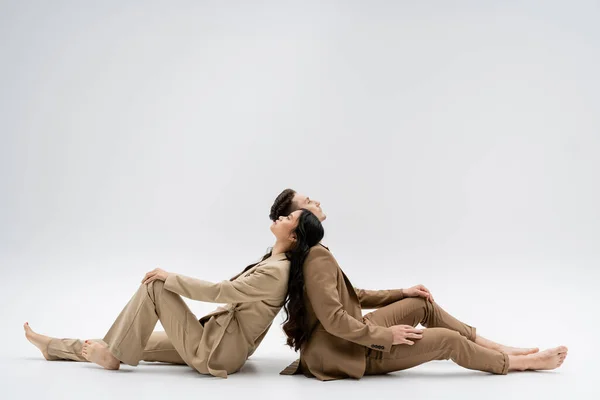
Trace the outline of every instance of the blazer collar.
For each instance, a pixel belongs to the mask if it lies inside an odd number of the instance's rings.
[[[262,264],[268,261],[281,261],[287,259],[285,253],[281,253],[277,254],[273,254],[264,260],[258,263],[261,264]]]
[[[331,252],[329,248],[321,243],[319,241],[319,245],[320,245],[326,249]]]

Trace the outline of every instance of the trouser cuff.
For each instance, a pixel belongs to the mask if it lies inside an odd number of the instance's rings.
[[[504,357],[504,366],[501,372],[502,375],[506,375],[508,372],[509,365],[510,361],[509,360],[509,355],[503,352],[502,353]]]

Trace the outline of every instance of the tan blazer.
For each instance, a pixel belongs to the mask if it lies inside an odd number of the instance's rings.
[[[201,372],[223,377],[240,369],[248,357],[253,353],[265,336],[275,317],[283,306],[287,290],[290,263],[284,254],[276,254],[266,259],[244,273],[239,274],[231,280],[215,283],[189,277],[174,273],[169,273],[163,288],[180,295],[194,300],[217,303],[229,303],[224,307],[220,307],[215,311],[199,319],[204,326],[204,330],[197,354],[201,361]]]
[[[373,291],[354,288],[328,249],[320,244],[311,249],[304,263],[305,297],[309,332],[311,332],[308,339],[300,349],[300,358],[279,373],[285,375],[301,373],[322,380],[330,380],[350,377],[360,379],[364,374],[366,363],[366,352],[369,347],[384,352],[389,352],[392,346],[393,336],[390,328],[365,324],[362,317],[361,308],[379,308],[403,298],[402,289]]]

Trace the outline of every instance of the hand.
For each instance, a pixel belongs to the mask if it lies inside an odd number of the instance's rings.
[[[167,279],[169,273],[166,271],[159,268],[157,268],[147,273],[142,280],[142,284],[147,284],[155,280],[159,280],[164,281]]]
[[[404,291],[405,297],[423,297],[425,298],[432,303],[434,302],[433,296],[432,295],[428,289],[424,286],[420,284],[407,289],[402,290]]]
[[[393,334],[393,345],[404,344],[413,345],[415,341],[408,340],[408,338],[415,339],[421,339],[423,330],[415,328],[410,325],[395,325],[391,327]]]

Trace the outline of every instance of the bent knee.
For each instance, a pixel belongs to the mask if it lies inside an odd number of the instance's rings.
[[[158,279],[146,284],[148,293],[152,295],[154,295],[162,291],[164,287],[164,281],[158,280]]]
[[[425,307],[427,306],[427,302],[425,298],[419,297],[408,297],[400,300],[399,301],[400,303],[401,301],[404,306],[410,305],[414,308],[420,308]]]

